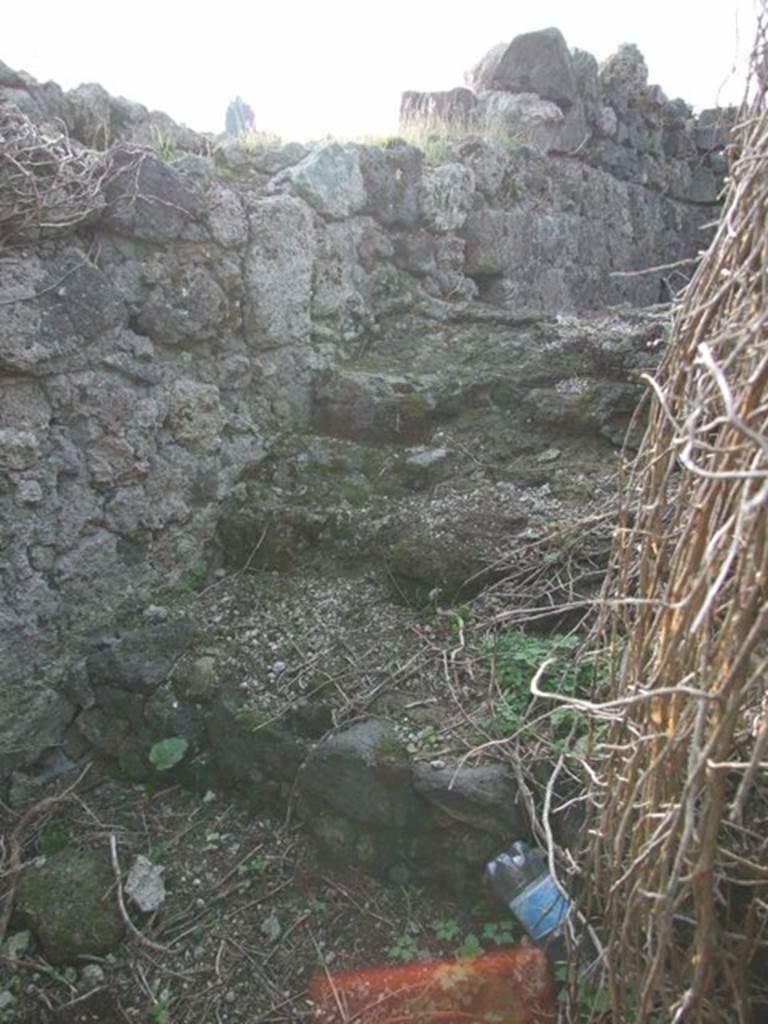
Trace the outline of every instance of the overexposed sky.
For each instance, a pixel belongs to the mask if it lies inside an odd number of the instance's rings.
[[[139,0],[119,5],[112,0],[37,0],[23,4],[5,0],[0,21],[0,60],[44,80],[53,79],[66,88],[96,80],[111,93],[136,100],[198,130],[222,131],[227,103],[238,93],[255,109],[256,127],[294,140],[395,131],[400,95],[405,89],[434,90],[463,85],[462,74],[492,46],[523,32],[554,25],[562,30],[569,45],[588,50],[602,61],[623,42],[637,42],[649,66],[650,76],[670,97],[681,96],[698,108],[741,101],[744,84],[744,56],[751,49],[757,0],[527,0],[480,0],[458,3],[441,0],[268,0],[223,0],[195,5],[191,0]]]

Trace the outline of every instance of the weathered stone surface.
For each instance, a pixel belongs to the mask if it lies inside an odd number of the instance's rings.
[[[528,833],[527,819],[511,772],[504,765],[435,769],[423,763],[414,767],[413,784],[416,792],[451,818],[479,829],[511,840],[525,838]]]
[[[472,199],[475,187],[474,174],[470,168],[458,163],[442,164],[423,176],[420,194],[420,206],[423,219],[432,230],[440,233],[454,231],[462,227],[472,206]]]
[[[97,688],[102,686],[122,689],[131,693],[149,695],[167,679],[176,661],[189,647],[193,638],[193,632],[189,623],[183,620],[144,626],[90,654],[87,659],[88,678],[92,687]]]
[[[554,27],[517,36],[509,45],[497,61],[492,58],[488,61],[488,70],[492,70],[488,78],[478,83],[481,88],[507,91],[514,93],[533,93],[566,109],[574,102],[576,95],[576,83],[570,53],[562,33]]]
[[[357,724],[324,739],[311,751],[302,769],[299,781],[300,792],[305,798],[320,800],[340,815],[353,821],[403,828],[418,811],[418,804],[410,788],[410,768],[408,756],[391,723],[376,718]]]
[[[104,216],[109,227],[118,233],[157,243],[169,242],[179,237],[186,224],[202,213],[202,198],[179,173],[175,171],[152,152],[118,146],[109,153],[108,173],[103,188],[107,206]]]
[[[735,107],[721,108],[707,109],[701,112],[696,120],[695,137],[696,144],[699,149],[705,152],[724,149],[728,143],[730,133],[737,119],[737,111]]]
[[[635,44],[622,44],[616,53],[612,55],[600,66],[599,77],[601,86],[604,92],[623,108],[641,96],[648,83],[648,70],[644,57]]]
[[[114,885],[114,878],[107,857],[101,854],[66,849],[47,858],[41,866],[28,866],[20,877],[16,898],[17,909],[28,922],[49,961],[55,964],[64,964],[76,961],[80,956],[104,956],[117,948],[123,937],[125,928],[115,899],[109,897]]]
[[[289,169],[279,181],[289,181],[298,194],[310,204],[321,215],[335,219],[347,217],[362,210],[367,200],[357,147],[345,146],[332,142],[320,146],[314,150],[303,160]]]
[[[226,248],[236,248],[245,244],[248,236],[248,222],[242,205],[236,192],[218,185],[208,196],[207,216],[212,236],[217,243]]]
[[[244,275],[246,298],[244,320],[247,342],[257,350],[305,342],[309,337],[312,273],[315,239],[311,212],[303,201],[289,196],[274,196],[256,202],[249,215],[250,241],[247,251]]]
[[[179,344],[199,342],[214,338],[223,327],[229,312],[229,306],[226,295],[207,270],[201,267],[192,266],[188,268],[181,268],[175,276],[172,285],[160,285],[152,289],[147,300],[143,305],[136,322],[141,332],[165,344]]]
[[[13,770],[31,766],[49,748],[58,744],[75,713],[75,707],[56,691],[40,683],[20,678],[22,666],[17,666],[11,675],[11,664],[6,663],[0,693],[0,782],[4,782]]]
[[[313,426],[317,432],[352,440],[408,442],[421,439],[438,420],[439,399],[429,390],[427,382],[401,376],[367,373],[356,371],[338,371],[320,379],[315,388],[313,412]]]
[[[85,344],[91,343],[101,334],[122,325],[127,318],[127,311],[120,295],[109,279],[77,250],[67,248],[54,258],[44,261],[37,258],[11,257],[6,261],[0,295],[0,370],[37,374],[63,368],[63,360],[73,359],[76,367]]]
[[[128,615],[200,587],[222,563],[240,570],[270,526],[251,568],[281,570],[329,555],[379,574],[384,558],[409,601],[424,602],[432,589],[455,586],[492,564],[498,545],[475,506],[458,502],[473,535],[463,538],[449,508],[431,498],[462,485],[479,490],[492,480],[588,490],[573,467],[572,435],[602,452],[616,439],[633,396],[624,383],[633,359],[600,361],[593,330],[541,319],[608,305],[657,301],[660,283],[652,275],[619,278],[612,273],[676,261],[700,249],[724,158],[685,105],[646,85],[632,96],[616,69],[599,78],[589,55],[573,55],[576,95],[571,103],[496,91],[425,100],[428,118],[454,109],[468,125],[485,102],[548,109],[553,121],[539,151],[477,137],[427,139],[427,156],[400,139],[379,147],[221,146],[210,160],[185,148],[199,143],[145,108],[88,86],[67,95],[20,74],[1,72],[0,94],[15,90],[41,125],[57,118],[98,146],[108,114],[110,139],[154,139],[155,151],[122,145],[106,153],[108,211],[60,238],[4,249],[0,290],[0,643],[3,660],[36,684],[60,679],[62,646],[78,635],[119,635]],[[147,675],[123,690],[119,666],[115,682],[67,690],[94,747],[116,750],[121,771],[142,778],[153,729],[176,728],[168,685]],[[381,501],[418,502],[408,514],[378,517]],[[563,452],[551,467],[535,462],[539,444]],[[503,500],[487,505],[511,535]],[[200,723],[191,718],[183,726],[197,737]],[[433,166],[440,149],[451,161]],[[198,691],[211,707],[216,694]]]
[[[508,43],[503,42],[495,45],[470,69],[464,75],[464,79],[468,87],[475,92],[479,93],[491,88],[494,76],[500,62],[508,48]]]
[[[207,736],[217,768],[223,779],[230,783],[245,785],[256,798],[262,784],[272,779],[292,783],[302,761],[304,754],[303,744],[278,722],[270,722],[269,717],[249,708],[241,696],[224,690],[215,702],[206,721]]]
[[[419,189],[423,167],[423,154],[415,147],[407,144],[401,140],[394,140],[383,149],[369,146],[360,147],[360,165],[366,191],[366,209],[381,224],[387,226],[414,226],[419,218]]]
[[[70,128],[72,135],[90,148],[105,149],[115,141],[111,131],[111,99],[108,92],[98,83],[84,83],[67,92],[67,97],[72,113]]]
[[[455,144],[454,151],[457,161],[470,168],[474,175],[476,191],[490,201],[497,197],[501,189],[508,162],[508,150],[502,146],[481,136],[471,136]]]
[[[316,234],[317,244],[313,275],[312,306],[313,319],[331,318],[345,332],[357,333],[371,323],[374,312],[376,281],[375,270],[393,255],[393,245],[372,218],[356,217],[342,222],[333,222],[321,226]]]
[[[502,91],[494,91],[484,94],[482,101],[482,124],[490,136],[517,146],[526,145],[547,152],[558,147],[559,136],[565,122],[562,111],[555,103],[542,99],[531,93],[510,94]]]
[[[179,380],[173,386],[169,397],[168,416],[168,423],[177,442],[195,453],[214,453],[220,448],[223,417],[219,400],[219,389],[214,385],[205,384],[190,380]]]

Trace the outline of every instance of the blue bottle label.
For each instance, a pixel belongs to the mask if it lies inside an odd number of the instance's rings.
[[[523,925],[530,936],[536,941],[543,939],[558,927],[570,913],[570,905],[568,901],[558,889],[553,880],[548,874],[529,884],[510,904],[510,908]]]

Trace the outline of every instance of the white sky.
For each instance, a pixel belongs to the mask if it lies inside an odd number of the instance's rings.
[[[30,0],[25,4],[3,0],[0,59],[43,80],[53,79],[67,89],[85,81],[98,81],[112,94],[127,96],[199,130],[222,131],[227,103],[238,93],[254,108],[257,128],[297,139],[395,132],[401,91],[445,89],[463,84],[463,72],[495,44],[523,32],[554,25],[562,30],[569,45],[589,50],[601,61],[623,42],[636,42],[647,59],[651,80],[661,85],[669,97],[681,96],[698,108],[740,101],[744,84],[744,55],[752,47],[756,0],[480,0],[458,3],[429,0],[279,0],[224,0],[195,6],[192,0],[134,0],[129,4],[103,0]]]

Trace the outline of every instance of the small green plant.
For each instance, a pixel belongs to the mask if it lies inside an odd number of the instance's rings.
[[[408,962],[414,960],[417,956],[419,952],[418,946],[413,936],[404,931],[387,951],[388,956],[393,959],[403,962]]]
[[[167,738],[157,742],[151,747],[148,757],[150,762],[158,772],[168,771],[180,762],[186,754],[189,746],[187,739],[181,736]]]
[[[482,954],[484,950],[479,938],[475,933],[470,933],[465,936],[463,943],[455,951],[457,957],[464,958],[471,958]]]
[[[165,135],[157,126],[153,126],[151,134],[152,140],[152,146],[164,162],[169,163],[176,159],[177,153],[174,145],[169,136]]]
[[[452,941],[458,937],[460,929],[458,923],[455,919],[440,919],[432,922],[432,929],[437,939],[441,941]]]
[[[499,921],[486,922],[483,927],[481,934],[482,939],[495,945],[499,946],[512,945],[517,941],[517,928],[516,923],[511,919]]]
[[[205,585],[207,578],[207,569],[203,563],[199,563],[187,572],[177,585],[177,590],[182,594],[190,594],[199,592]]]
[[[260,855],[251,859],[238,867],[238,874],[251,874],[259,876],[264,874],[268,869],[270,865],[270,858],[264,855]]]
[[[270,858],[262,855],[253,858],[238,867],[237,874],[242,878],[237,890],[241,893],[245,893],[253,887],[254,880],[264,875],[270,867]]]
[[[331,909],[328,903],[320,899],[313,899],[309,905],[308,910],[314,915],[321,918],[327,917],[329,914]]]
[[[541,687],[566,696],[573,696],[586,691],[607,676],[607,666],[599,666],[596,673],[592,659],[577,656],[582,641],[578,636],[557,634],[547,637],[532,635],[519,629],[498,636],[484,647],[484,655],[490,661],[492,673],[503,694],[494,707],[494,716],[499,729],[506,735],[523,727],[530,700],[530,682],[545,661],[551,661],[538,682]],[[559,734],[569,731],[574,724],[587,723],[578,710],[568,707],[555,709],[551,717],[552,724]]]
[[[171,992],[167,989],[163,989],[154,1004],[147,1010],[148,1019],[156,1024],[171,1024],[171,1010],[170,1006],[171,1000]]]
[[[50,856],[63,850],[73,845],[73,838],[70,832],[65,829],[53,827],[42,830],[37,841],[37,846],[39,853],[45,856]]]
[[[419,735],[422,742],[430,746],[437,746],[440,742],[440,736],[435,726],[429,725],[422,729]]]

